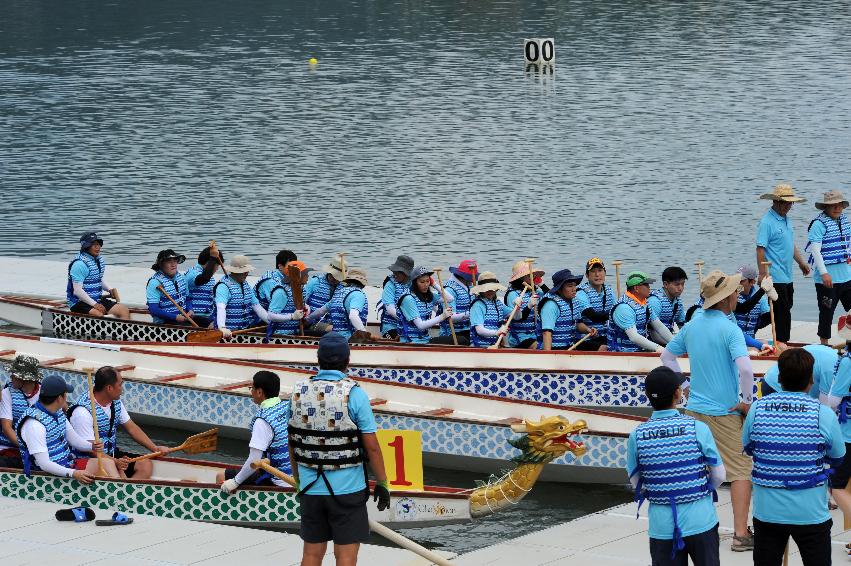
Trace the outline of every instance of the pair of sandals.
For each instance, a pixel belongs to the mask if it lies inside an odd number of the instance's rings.
[[[55,514],[55,518],[60,521],[73,521],[78,523],[91,521],[95,519],[95,512],[90,508],[81,506],[75,508],[58,510]],[[101,526],[126,525],[133,523],[133,519],[120,512],[114,512],[110,520],[96,520],[94,525]]]

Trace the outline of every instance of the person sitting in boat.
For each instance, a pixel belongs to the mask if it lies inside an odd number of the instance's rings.
[[[596,334],[578,346],[580,350],[601,351],[607,350],[607,323],[609,316],[609,312],[616,301],[615,293],[611,286],[606,283],[606,268],[604,262],[598,257],[593,257],[586,262],[586,281],[581,284],[577,292],[577,296],[588,305],[582,312],[582,321],[587,327],[596,329]]]
[[[286,271],[289,263],[297,260],[296,255],[290,250],[280,250],[276,256],[276,268],[263,273],[255,285],[254,290],[260,304],[265,309],[269,310],[272,290],[277,286],[281,286],[287,284],[288,280]]]
[[[305,303],[311,311],[316,311],[325,305],[330,301],[334,291],[343,278],[343,262],[341,256],[337,255],[322,269],[323,273],[311,277],[305,286],[303,292]],[[324,318],[316,320],[308,330],[308,333],[321,335],[327,332],[330,326]]]
[[[292,285],[288,277],[273,286],[268,292],[268,313],[270,321],[268,335],[297,335],[301,334],[300,322],[309,311],[307,306],[297,310],[295,304]],[[298,284],[302,285],[309,270],[303,262],[296,260],[287,262],[285,269],[294,266],[298,268],[300,274]],[[266,290],[257,285],[254,291],[259,291],[258,298],[262,304],[266,295]]]
[[[432,286],[431,279],[433,272],[419,265],[411,273],[411,285],[408,292],[397,301],[397,311],[400,315],[400,341],[404,343],[419,344],[449,344],[453,343],[452,337],[439,336],[430,338],[430,329],[438,325],[452,315],[452,306],[440,312],[443,307],[442,298],[439,290]],[[463,341],[459,336],[459,344]]]
[[[382,287],[382,294],[377,307],[380,319],[382,336],[391,339],[399,339],[399,316],[397,312],[396,305],[403,295],[407,293],[410,285],[410,274],[414,267],[414,261],[409,255],[399,255],[394,263],[387,267],[392,274],[385,278]]]
[[[469,311],[472,301],[470,288],[478,268],[475,260],[463,260],[458,267],[449,267],[450,277],[444,284],[444,292],[448,298],[448,302],[453,303],[453,313],[451,317],[455,332],[461,343],[470,343],[470,330]],[[440,323],[440,336],[452,338],[452,330],[447,319]]]
[[[588,334],[592,339],[596,334],[596,330],[582,322],[582,313],[590,306],[585,295],[578,296],[578,285],[583,279],[582,275],[575,275],[568,269],[563,269],[558,271],[552,276],[553,286],[540,302],[538,306],[538,321],[539,349],[546,350],[562,350],[570,348],[578,339],[578,333]]]
[[[86,462],[84,466],[77,466],[71,449],[95,453],[103,448],[103,442],[90,442],[83,439],[77,434],[66,418],[67,394],[73,392],[73,387],[56,375],[48,375],[42,381],[38,401],[34,406],[27,408],[16,429],[25,473],[28,477],[32,471],[43,471],[53,475],[75,479],[84,484],[91,484],[99,470],[97,458],[92,458]],[[118,469],[110,458],[102,458],[103,469],[109,477],[119,477]]]
[[[663,351],[665,347],[650,340],[649,335],[651,327],[659,339],[667,344],[673,337],[658,317],[648,305],[647,300],[650,294],[650,284],[654,283],[655,279],[649,277],[646,273],[639,271],[633,271],[628,274],[626,281],[627,291],[613,307],[609,318],[607,331],[608,351],[637,352],[645,350],[657,353]]]
[[[512,314],[515,306],[521,306],[522,302],[519,296],[514,299],[510,307],[496,297],[499,292],[506,291],[506,287],[500,284],[495,274],[491,272],[483,272],[478,278],[478,284],[471,289],[471,293],[476,296],[470,307],[470,344],[475,347],[487,347],[495,344],[500,336],[507,336],[508,332],[505,323]],[[514,315],[513,324],[522,317],[523,309],[518,308]],[[533,296],[533,301],[537,302],[537,298]]]
[[[756,269],[750,266],[742,266],[737,270],[742,276],[742,289],[737,299],[738,303],[734,312],[736,323],[748,337],[755,338],[755,334],[758,329],[770,325],[770,310],[768,302],[769,296],[778,296],[773,287],[771,276],[765,276],[759,286],[756,285],[758,274]]]
[[[313,322],[327,315],[333,330],[349,338],[356,332],[367,332],[366,325],[368,310],[368,303],[366,295],[363,290],[368,283],[366,274],[362,269],[354,267],[347,270],[343,283],[336,288],[330,301],[324,306],[310,314],[307,322]]]
[[[224,277],[214,286],[215,308],[215,326],[222,331],[224,339],[230,338],[233,330],[248,329],[253,320],[254,315],[263,322],[268,322],[268,313],[260,304],[247,280],[248,274],[255,269],[246,255],[237,255],[232,257],[226,269],[228,275]]]
[[[368,396],[356,382],[347,378],[350,350],[345,336],[333,331],[320,339],[317,353],[319,372],[309,380],[301,381],[294,386],[288,415],[290,444],[295,478],[298,482],[301,507],[301,537],[304,542],[302,565],[321,566],[329,539],[334,541],[334,553],[338,564],[356,564],[359,544],[369,541],[370,533],[366,503],[370,497],[367,480],[367,465],[375,478],[373,500],[378,502],[378,511],[390,508],[391,501],[382,454],[376,436],[377,427]],[[315,410],[321,404],[325,410]]]
[[[217,483],[221,483],[221,490],[227,494],[233,493],[240,485],[288,486],[283,481],[261,470],[253,470],[251,464],[264,458],[268,458],[272,466],[288,475],[292,473],[289,450],[288,433],[288,425],[290,402],[280,399],[280,377],[271,371],[263,370],[253,374],[251,392],[252,400],[259,408],[250,425],[251,435],[249,443],[249,455],[241,469],[227,469],[217,475]]]
[[[218,248],[208,246],[201,251],[198,257],[198,263],[185,272],[188,288],[187,310],[191,310],[194,314],[194,318],[200,326],[208,326],[212,323],[214,304],[213,291],[216,281],[214,277],[219,267],[219,262],[224,262],[224,256]],[[206,321],[206,325],[201,323]]]
[[[127,453],[117,447],[117,430],[120,425],[135,442],[152,452],[166,451],[166,447],[156,445],[144,431],[131,419],[127,410],[121,399],[123,388],[123,378],[117,370],[110,366],[103,366],[94,373],[93,387],[98,423],[98,433],[103,446],[103,453],[114,460],[116,467],[123,477],[138,479],[150,479],[154,467],[150,459],[137,462],[128,461],[138,455]],[[68,410],[68,416],[72,427],[82,440],[91,442],[94,437],[91,400],[87,389]],[[75,450],[74,455],[79,466],[85,466],[88,455]]]
[[[37,402],[42,377],[37,359],[30,356],[18,355],[9,366],[10,382],[5,385],[0,393],[0,467],[17,468],[22,468],[23,464],[20,455],[19,445],[16,432],[16,427],[26,410]]]
[[[681,268],[676,266],[666,267],[662,274],[662,288],[652,291],[647,300],[647,304],[651,310],[672,334],[685,324],[685,310],[681,298],[687,278],[687,273]]]
[[[175,253],[171,248],[159,251],[156,262],[150,267],[156,272],[148,281],[146,287],[146,298],[148,310],[156,324],[191,324],[189,318],[181,313],[180,308],[200,326],[209,326],[209,320],[200,320],[201,317],[196,318],[194,312],[188,309],[187,303],[189,292],[186,276],[178,270],[178,265],[185,261],[185,255]]]
[[[104,277],[106,263],[101,253],[103,241],[95,232],[87,232],[80,237],[80,251],[74,259],[68,264],[68,280],[66,288],[66,295],[68,307],[72,312],[99,317],[109,314],[117,318],[126,320],[130,320],[130,312],[126,305],[120,304],[115,297],[114,289],[105,282]]]
[[[538,283],[545,272],[541,270],[534,270],[530,280],[529,269],[529,263],[524,261],[517,261],[513,266],[508,290],[503,297],[503,303],[512,308],[518,298],[522,298],[521,303],[520,317],[512,322],[509,328],[508,339],[508,346],[515,348],[528,348],[533,349],[537,348],[537,332],[536,327],[537,315],[536,308],[538,297],[544,294],[539,287]],[[525,287],[534,284],[534,292],[524,292]]]

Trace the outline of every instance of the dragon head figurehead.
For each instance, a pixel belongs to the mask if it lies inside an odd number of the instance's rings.
[[[546,463],[564,454],[569,451],[577,457],[582,456],[586,450],[583,442],[570,440],[570,436],[589,431],[585,420],[578,420],[571,424],[567,418],[560,416],[542,417],[538,422],[527,420],[520,424],[516,424],[511,426],[513,432],[525,434],[518,439],[508,441],[511,445],[521,450],[522,454],[512,459],[518,463]]]

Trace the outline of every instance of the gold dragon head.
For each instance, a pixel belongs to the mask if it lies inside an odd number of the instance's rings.
[[[520,424],[511,425],[512,431],[518,433],[525,433],[524,437],[516,441],[510,441],[512,445],[522,450],[523,454],[514,460],[520,462],[548,462],[560,456],[569,451],[577,457],[584,455],[586,450],[583,442],[572,440],[568,437],[588,431],[587,424],[584,420],[578,420],[573,423],[563,416],[544,417],[537,422],[526,420]]]

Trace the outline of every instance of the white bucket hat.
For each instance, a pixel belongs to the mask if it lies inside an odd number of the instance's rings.
[[[248,257],[244,255],[236,255],[231,258],[227,268],[228,273],[248,273],[256,269],[251,265]]]
[[[849,205],[849,202],[841,191],[837,190],[831,190],[824,193],[822,200],[814,203],[815,208],[824,211],[828,206],[836,204],[843,204],[846,209]]]
[[[339,282],[343,280],[343,265],[341,259],[339,255],[335,255],[332,259],[327,265],[323,267],[322,271],[327,274],[331,275],[335,280]]]
[[[742,273],[736,273],[728,276],[719,270],[713,270],[706,278],[701,281],[701,295],[704,299],[703,309],[706,309],[714,305],[738,291],[741,283]]]

